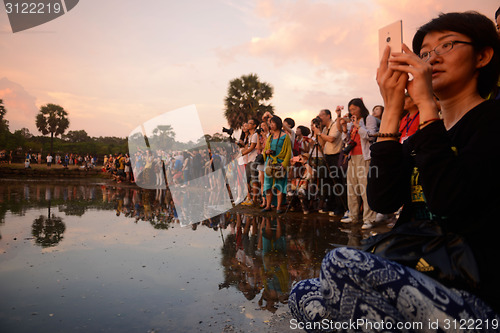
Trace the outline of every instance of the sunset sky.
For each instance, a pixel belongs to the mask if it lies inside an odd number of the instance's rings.
[[[229,81],[245,74],[254,73],[274,87],[273,105],[278,116],[294,118],[297,124],[308,125],[321,108],[335,109],[336,105],[346,105],[351,98],[362,97],[370,110],[382,102],[375,80],[378,56],[378,29],[399,19],[403,20],[404,41],[410,45],[412,37],[417,28],[442,12],[476,10],[492,18],[499,5],[498,0],[467,1],[463,0],[303,0],[291,1],[269,0],[187,0],[183,1],[157,0],[153,1],[81,0],[73,10],[55,20],[22,32],[12,33],[4,6],[0,6],[0,99],[4,100],[11,131],[26,127],[34,134],[40,135],[35,126],[35,117],[41,105],[53,103],[63,106],[69,112],[70,130],[85,129],[90,136],[127,136],[135,127],[160,114],[192,104],[196,105],[205,134],[213,134],[228,125],[222,114]]]

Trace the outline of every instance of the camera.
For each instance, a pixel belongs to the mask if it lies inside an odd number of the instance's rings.
[[[271,155],[275,156],[276,155],[276,151],[275,150],[271,150],[270,152],[270,156]]]
[[[262,131],[262,128],[259,128],[254,131],[256,132],[259,136]]]
[[[230,137],[234,132],[234,130],[232,128],[228,129],[224,127],[223,126],[222,132],[225,133],[227,133]]]
[[[321,128],[322,121],[321,118],[317,117],[316,117],[312,119],[312,123],[315,127],[320,128]]]

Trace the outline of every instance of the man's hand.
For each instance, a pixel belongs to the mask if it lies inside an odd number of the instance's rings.
[[[341,117],[341,113],[344,107],[342,106],[337,106],[335,111],[337,115],[338,119],[339,118]]]
[[[262,120],[266,121],[271,118],[272,118],[272,114],[268,111],[266,111],[262,117]]]

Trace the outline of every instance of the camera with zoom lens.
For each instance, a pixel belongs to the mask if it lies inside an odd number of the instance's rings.
[[[316,117],[312,119],[312,124],[319,129],[320,128],[321,128],[322,121],[321,118],[317,117]]]
[[[230,137],[234,132],[235,131],[231,128],[227,129],[228,128],[223,127],[222,131],[223,133],[227,133]]]

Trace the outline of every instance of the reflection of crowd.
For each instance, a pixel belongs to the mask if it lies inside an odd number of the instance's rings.
[[[319,258],[330,248],[331,236],[335,231],[331,224],[326,220],[312,218],[307,221],[297,221],[289,220],[285,222],[282,218],[245,215],[228,213],[224,218],[225,225],[221,226],[229,231],[222,249],[223,256],[222,261],[224,268],[224,282],[220,284],[219,288],[235,287],[249,300],[256,300],[260,308],[274,313],[280,304],[286,304],[290,288],[295,281],[314,276],[319,272]],[[339,241],[345,242],[345,238]]]

